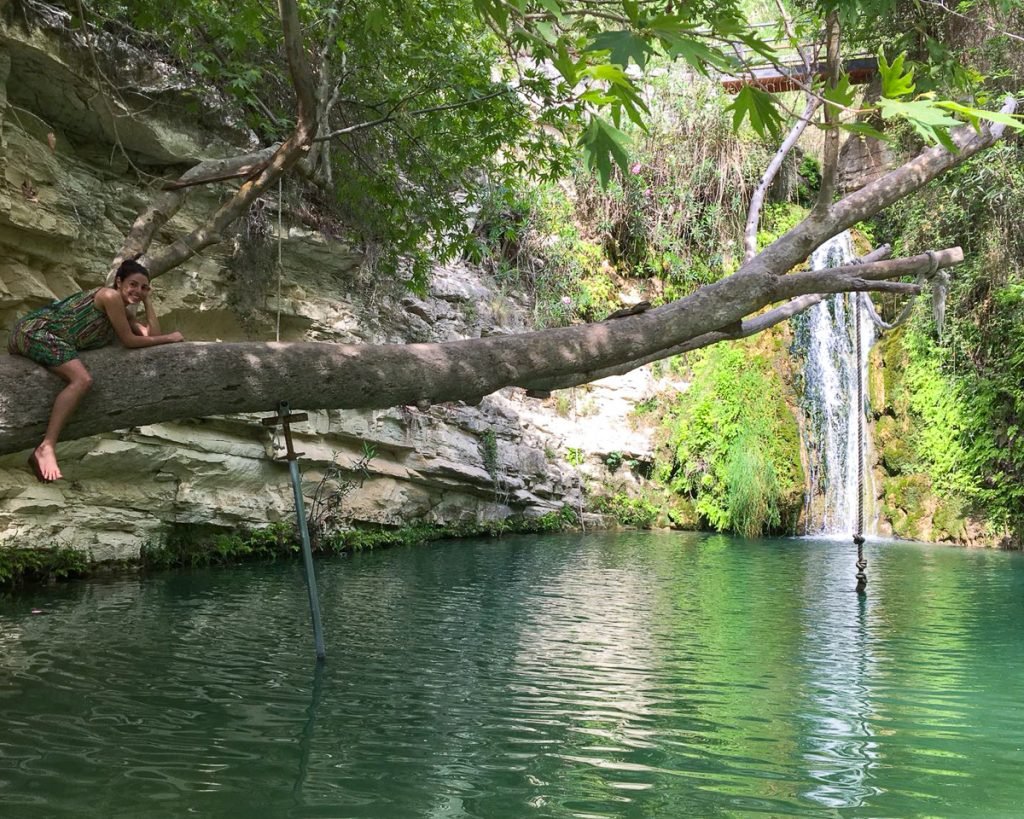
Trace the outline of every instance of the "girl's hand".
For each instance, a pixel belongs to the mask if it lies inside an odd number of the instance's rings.
[[[168,335],[168,343],[173,343],[186,341],[182,333],[178,331],[174,331]]]

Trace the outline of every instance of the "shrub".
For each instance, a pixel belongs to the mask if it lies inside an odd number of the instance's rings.
[[[677,397],[663,419],[663,434],[668,452],[657,467],[656,476],[674,492],[691,500],[699,520],[719,531],[731,530],[750,537],[765,532],[793,531],[802,505],[804,480],[797,423],[786,402],[783,382],[765,358],[753,352],[752,344],[718,344],[695,355],[691,388]]]
[[[613,515],[620,525],[643,529],[650,528],[657,518],[659,510],[657,506],[643,498],[632,497],[622,494],[616,494],[610,497],[598,497],[592,503],[592,507],[595,511]]]
[[[90,553],[65,545],[52,545],[46,548],[32,548],[16,547],[9,544],[0,544],[0,586],[20,584],[26,582],[46,582],[65,579],[84,575],[90,562]]]
[[[915,469],[927,476],[941,503],[986,519],[995,530],[1011,529],[1019,542],[1024,533],[1024,363],[1024,236],[1016,216],[1024,210],[1024,146],[1019,141],[1002,143],[954,169],[918,193],[884,212],[874,221],[875,234],[892,238],[895,255],[920,252],[921,248],[960,245],[966,260],[956,268],[949,290],[945,327],[940,339],[931,311],[921,304],[903,331],[885,339],[885,380],[886,402],[907,434],[904,439]],[[890,317],[901,305],[891,299],[881,304]]]

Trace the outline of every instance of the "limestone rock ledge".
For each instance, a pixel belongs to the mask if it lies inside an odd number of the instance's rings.
[[[10,31],[0,25],[0,338],[4,339],[17,316],[44,303],[102,282],[111,257],[148,195],[131,166],[186,167],[197,159],[251,150],[249,138],[226,117],[216,122],[206,108],[193,120],[182,119],[172,76],[127,77],[161,103],[114,121],[109,115],[131,95],[109,100],[83,79],[91,69],[66,41],[51,33]],[[359,460],[364,442],[376,449],[364,484],[345,499],[344,514],[351,523],[476,522],[582,506],[581,485],[600,478],[604,454],[615,451],[649,459],[650,442],[623,422],[630,406],[653,391],[651,375],[643,371],[604,382],[576,401],[582,390],[541,403],[512,388],[488,397],[475,407],[458,404],[376,411],[319,411],[294,429],[308,503],[332,461],[347,466]],[[48,486],[37,483],[25,464],[27,452],[0,457],[0,545],[43,546],[61,544],[89,550],[95,560],[131,558],[147,543],[159,543],[175,525],[187,524],[215,531],[259,528],[294,516],[289,474],[275,437],[253,416],[233,416],[148,426],[60,444],[59,457],[66,479]],[[427,297],[412,296],[400,281],[384,282],[364,267],[359,251],[293,219],[280,237],[268,217],[275,256],[279,239],[283,261],[280,277],[239,261],[242,237],[227,241],[156,281],[158,308],[165,331],[176,329],[195,340],[274,340],[279,326],[281,339],[369,343],[444,340],[524,330],[525,305],[468,266],[456,264],[435,270]],[[190,230],[217,199],[217,189],[195,190],[162,239]],[[276,215],[277,202],[270,198],[262,206]]]

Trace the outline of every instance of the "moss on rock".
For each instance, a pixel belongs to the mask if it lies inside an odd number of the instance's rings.
[[[891,521],[894,535],[902,538],[928,540],[930,526],[926,526],[928,515],[928,503],[931,496],[931,480],[927,475],[917,473],[907,475],[893,476],[886,481],[883,488],[883,511]]]

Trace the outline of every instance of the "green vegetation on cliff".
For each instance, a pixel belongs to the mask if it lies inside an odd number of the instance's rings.
[[[919,308],[904,332],[892,334],[882,341],[884,411],[892,420],[880,425],[880,455],[888,473],[903,484],[911,473],[922,475],[933,488],[939,504],[935,523],[957,526],[957,514],[950,515],[948,508],[961,509],[987,522],[995,534],[1006,529],[1018,543],[1024,533],[1024,240],[1017,215],[1024,211],[1024,145],[1004,144],[959,168],[878,220],[880,233],[896,237],[896,250],[961,244],[966,261],[954,271],[941,339],[933,315]],[[906,495],[900,489],[885,487],[886,497]],[[917,515],[912,505],[902,508],[903,514]]]
[[[657,84],[659,104],[651,112],[647,130],[628,129],[634,138],[633,161],[627,173],[614,170],[606,187],[580,161],[571,176],[561,181],[494,185],[480,210],[468,258],[486,266],[505,289],[530,296],[538,328],[601,319],[622,305],[621,292],[659,304],[677,299],[736,270],[741,258],[740,238],[750,194],[770,158],[770,147],[748,130],[734,131],[727,109],[730,99],[715,83],[689,80],[684,84],[669,76]]]
[[[719,344],[693,356],[691,387],[673,400],[663,420],[670,457],[659,466],[659,477],[677,494],[690,500],[699,522],[719,531],[732,531],[751,538],[764,533],[793,533],[803,502],[804,476],[801,464],[799,431],[794,415],[785,400],[784,382],[767,356],[754,352],[750,343]]]

